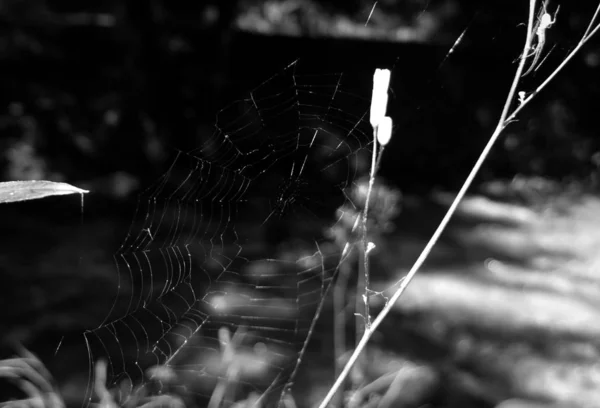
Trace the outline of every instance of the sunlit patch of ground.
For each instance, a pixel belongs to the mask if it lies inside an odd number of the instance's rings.
[[[592,195],[575,195],[563,194],[536,206],[495,201],[482,197],[471,197],[464,202],[457,217],[430,264],[418,274],[396,306],[396,314],[388,319],[388,332],[393,326],[398,334],[398,323],[405,328],[399,336],[397,352],[404,355],[413,353],[425,361],[441,349],[444,357],[430,359],[429,363],[451,374],[456,386],[493,404],[515,397],[589,407],[600,406],[600,275],[597,270],[600,262],[600,199]],[[418,246],[392,240],[385,245],[390,252],[395,245],[416,251]],[[464,259],[459,265],[443,262],[453,251]],[[394,290],[395,283],[388,281],[377,285],[378,289]],[[406,272],[406,267],[396,268],[396,280]],[[393,265],[393,255],[383,253],[381,257],[391,257],[386,264]],[[419,338],[421,343],[410,340],[411,336]],[[408,258],[416,256],[405,252]]]

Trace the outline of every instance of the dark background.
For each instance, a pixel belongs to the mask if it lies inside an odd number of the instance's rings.
[[[119,174],[131,178],[138,185],[147,185],[169,161],[175,148],[186,151],[199,146],[210,135],[217,111],[298,58],[316,73],[346,72],[364,80],[352,85],[367,96],[373,67],[393,67],[393,92],[390,110],[397,127],[384,171],[402,189],[458,186],[494,126],[521,51],[527,8],[523,2],[377,2],[375,16],[366,30],[363,25],[373,4],[366,2],[291,2],[296,7],[276,20],[269,13],[276,3],[247,2],[179,3],[178,7],[166,2],[50,2],[28,0],[1,2],[2,56],[2,135],[4,179],[67,179],[74,184],[95,187],[97,182],[110,190],[114,181],[98,181]],[[517,173],[541,175],[561,180],[571,176],[583,180],[596,169],[590,159],[597,149],[593,108],[597,93],[597,40],[591,43],[508,131],[502,142],[485,168],[483,178],[509,177]],[[590,2],[561,5],[559,21],[547,35],[556,47],[537,74],[524,79],[525,90],[531,90],[574,45],[583,31],[594,5]],[[465,27],[463,40],[448,59],[446,54]],[[395,28],[406,33],[397,41],[391,40]],[[352,23],[345,36],[340,21]]]

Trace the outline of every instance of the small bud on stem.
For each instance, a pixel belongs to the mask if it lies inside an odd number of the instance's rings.
[[[376,130],[377,136],[377,142],[382,146],[388,145],[387,144],[391,138],[392,126],[392,119],[388,116],[384,116],[381,120]]]
[[[373,128],[376,129],[380,122],[386,114],[388,98],[388,91],[391,73],[386,69],[376,69],[374,74],[371,106],[370,115],[370,122]]]

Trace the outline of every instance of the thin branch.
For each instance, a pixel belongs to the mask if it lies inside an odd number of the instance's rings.
[[[345,296],[348,286],[348,281],[351,273],[351,269],[349,263],[345,262],[340,265],[339,276],[333,289],[333,302],[334,314],[333,319],[334,333],[333,331],[334,341],[334,354],[335,376],[337,377],[341,371],[342,367],[342,358],[346,351],[346,300]],[[343,395],[339,392],[333,404],[337,407],[341,407]]]
[[[522,102],[510,115],[506,120],[504,127],[513,120],[520,111],[543,89],[551,82],[554,78],[591,38],[600,31],[600,22],[589,34],[585,35],[573,50],[569,54],[547,78],[526,98]],[[599,5],[594,16],[595,19],[600,9],[600,2]]]
[[[497,127],[485,147],[441,222],[417,260],[406,276],[401,281],[399,287],[370,326],[365,332],[354,352],[348,361],[342,372],[318,408],[326,408],[332,396],[349,373],[351,368],[375,331],[393,307],[410,283],[426,259],[441,235],[473,181],[486,158],[503,130],[516,116],[542,89],[546,87],[587,42],[592,37],[600,31],[600,23],[592,29],[595,20],[600,13],[600,3],[587,29],[579,43],[548,77],[527,98],[523,99],[519,106],[509,115],[510,108],[524,67],[526,52],[530,49],[533,33],[532,29],[535,9],[535,0],[530,0],[530,4],[527,36],[523,53]]]
[[[372,335],[383,321],[414,277],[426,259],[454,214],[458,205],[466,193],[505,125],[506,118],[520,78],[524,67],[527,51],[531,44],[533,23],[535,11],[535,0],[530,0],[530,6],[526,40],[523,54],[505,104],[501,117],[494,133],[491,137],[446,214],[408,274],[403,278],[399,287],[372,323],[368,326],[353,353],[350,357],[343,370],[319,406],[319,408],[326,408],[347,376],[369,341]]]
[[[593,16],[591,19],[589,24],[582,38],[582,40],[587,41],[593,34],[592,32],[590,36],[590,31],[594,25],[595,21],[598,16],[600,12],[600,1],[597,7]],[[597,30],[599,26],[597,26],[595,30]]]
[[[531,49],[531,45],[534,33],[533,27],[533,23],[535,11],[535,6],[536,0],[530,0],[529,14],[526,39],[523,52],[521,56],[519,64],[501,115],[496,129],[490,140],[493,144],[495,141],[494,136],[498,137],[497,133],[499,128],[502,129],[505,124],[519,82],[522,74],[529,50]]]
[[[367,227],[368,215],[370,199],[372,192],[377,170],[377,149],[378,145],[377,136],[377,128],[375,128],[373,138],[372,161],[368,187],[364,209],[362,217],[362,241],[364,275],[364,292],[363,296],[364,306],[365,329],[369,328],[371,324],[371,320],[369,304],[370,275],[369,266],[368,244]]]

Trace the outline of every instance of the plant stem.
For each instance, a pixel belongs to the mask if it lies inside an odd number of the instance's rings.
[[[377,128],[375,128],[373,134],[373,143],[371,168],[368,187],[362,218],[362,246],[364,277],[364,292],[363,296],[364,306],[365,332],[371,325],[371,319],[369,305],[370,271],[369,270],[368,241],[367,226],[370,197],[372,192],[377,170],[377,149],[378,145],[377,134]]]
[[[339,375],[342,369],[341,363],[342,358],[346,351],[346,300],[345,296],[348,286],[348,280],[352,270],[349,263],[343,262],[340,266],[339,277],[335,283],[333,290],[334,316],[333,315],[334,325],[334,353],[335,377]],[[333,402],[333,406],[341,407],[343,394],[339,391]]]
[[[399,287],[372,323],[366,327],[363,335],[343,370],[318,408],[326,408],[366,346],[371,336],[394,306],[426,259],[454,214],[458,205],[466,193],[499,136],[505,125],[505,120],[524,66],[526,53],[531,44],[533,23],[535,7],[535,0],[530,0],[530,6],[527,33],[524,50],[504,108],[499,123],[451,205],[447,212],[418,258],[406,276],[402,279]],[[373,169],[370,181],[374,178]]]
[[[594,23],[600,12],[600,2],[593,16],[587,29],[579,43],[548,77],[526,98],[520,104],[510,115],[508,114],[524,67],[526,52],[530,48],[535,7],[535,0],[530,0],[527,38],[525,43],[524,52],[522,56],[498,124],[495,130],[441,222],[417,260],[406,276],[400,282],[399,287],[372,323],[367,329],[342,372],[318,408],[326,408],[333,395],[365,347],[373,333],[391,310],[414,277],[428,256],[431,250],[441,235],[473,181],[496,141],[505,127],[513,121],[516,116],[541,90],[547,86],[550,82],[579,51],[588,40],[600,31],[600,23],[592,29]]]

